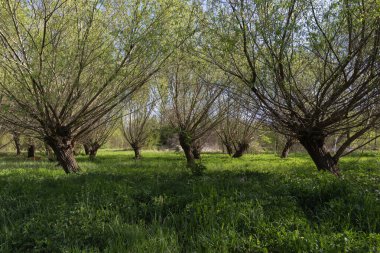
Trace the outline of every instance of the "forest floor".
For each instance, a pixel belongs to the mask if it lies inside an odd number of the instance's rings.
[[[0,154],[0,252],[245,252],[380,252],[380,155],[375,153],[362,153],[345,158],[340,162],[343,178],[337,178],[328,173],[318,172],[306,154],[292,154],[288,159],[281,159],[271,154],[247,155],[237,160],[222,154],[203,154],[202,163],[207,167],[204,176],[193,176],[186,168],[182,153],[143,151],[143,160],[133,161],[131,152],[122,151],[102,150],[94,162],[83,156],[77,157],[83,172],[76,175],[65,175],[62,169],[51,162],[29,160],[9,154]]]

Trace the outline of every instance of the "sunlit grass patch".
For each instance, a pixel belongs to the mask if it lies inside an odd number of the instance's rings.
[[[10,155],[0,156],[0,252],[23,252],[34,251],[57,252],[103,251],[114,252],[305,252],[338,251],[375,252],[380,250],[380,169],[378,156],[347,157],[341,161],[342,179],[328,173],[318,172],[308,157],[303,154],[293,154],[285,160],[271,154],[245,156],[240,159],[234,159],[222,154],[204,154],[201,161],[207,168],[203,177],[192,176],[181,153],[161,152],[143,152],[143,159],[136,161],[130,151],[101,151],[95,161],[90,161],[84,156],[77,157],[83,172],[76,175],[66,175],[54,162],[40,161],[30,161]]]

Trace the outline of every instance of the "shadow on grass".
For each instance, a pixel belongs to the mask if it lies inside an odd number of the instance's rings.
[[[105,204],[112,203],[117,206],[124,206],[114,198],[119,194],[126,194],[137,202],[149,205],[156,196],[168,196],[175,199],[176,210],[171,209],[170,213],[181,211],[187,203],[200,200],[212,192],[219,199],[224,197],[236,201],[260,201],[268,212],[277,211],[272,209],[289,205],[280,199],[291,200],[296,200],[296,207],[302,209],[310,221],[318,221],[324,206],[334,200],[341,200],[346,204],[355,192],[349,183],[338,179],[322,182],[318,182],[306,184],[284,180],[283,176],[267,172],[243,171],[236,172],[228,171],[216,171],[208,172],[204,177],[195,177],[186,172],[160,172],[128,171],[121,173],[112,173],[96,171],[77,175],[60,175],[56,177],[49,177],[45,178],[41,175],[21,176],[17,174],[13,175],[0,176],[0,184],[8,197],[16,201],[21,197],[27,200],[39,199],[46,203],[57,204],[56,200],[57,196],[65,196],[66,203],[78,203],[78,197],[82,197],[87,194],[96,197],[92,204],[100,208]],[[353,206],[360,205],[361,201],[357,203],[348,203]],[[138,219],[146,219],[143,216]],[[12,203],[8,207],[12,208]]]
[[[210,170],[202,177],[195,177],[185,170],[177,169],[178,165],[184,163],[181,156],[174,154],[166,156],[149,154],[140,161],[132,160],[129,155],[118,157],[111,155],[101,155],[93,162],[88,162],[87,157],[78,157],[79,162],[83,163],[87,162],[96,166],[93,170],[77,175],[65,175],[59,171],[51,174],[40,172],[0,174],[0,217],[3,221],[0,232],[0,241],[4,248],[13,251],[29,251],[37,249],[48,251],[55,251],[73,246],[82,249],[95,248],[103,251],[117,238],[129,242],[129,247],[140,242],[130,234],[140,230],[145,241],[160,229],[175,234],[181,249],[193,249],[200,245],[202,236],[209,236],[213,233],[222,233],[226,228],[242,237],[252,234],[264,236],[264,230],[274,238],[280,228],[290,232],[296,228],[300,230],[325,234],[348,230],[363,233],[380,233],[380,208],[375,194],[376,186],[366,186],[367,192],[363,193],[363,188],[354,181],[336,179],[329,175],[313,174],[297,176],[293,171],[301,171],[306,163],[302,160],[293,166],[283,167],[291,174],[279,173],[275,170],[270,171],[256,170]],[[6,156],[0,158],[0,170],[5,169],[20,168],[21,158]],[[220,155],[214,158],[206,156],[205,164],[230,159]],[[243,161],[248,162],[252,159],[265,160],[265,158],[252,156]],[[269,244],[268,248],[275,251],[275,246]],[[236,160],[230,164],[226,162],[224,166],[232,166]],[[278,166],[284,163],[277,159]]]

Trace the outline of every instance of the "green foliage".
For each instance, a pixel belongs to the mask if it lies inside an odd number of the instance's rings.
[[[225,252],[380,252],[380,162],[377,152],[352,156],[342,159],[341,163],[343,178],[339,179],[328,173],[317,172],[307,155],[292,154],[288,159],[282,160],[272,155],[248,155],[239,159],[233,159],[221,154],[204,154],[202,161],[208,168],[203,177],[194,177],[187,171],[182,155],[168,152],[145,152],[142,161],[133,161],[131,152],[103,151],[95,162],[89,162],[84,155],[77,158],[83,171],[80,175],[66,175],[55,163],[28,161],[11,155],[1,154],[0,162],[0,252]]]
[[[159,129],[159,146],[165,146],[170,145],[169,139],[170,140],[177,132],[178,131],[174,128],[170,126],[164,126]]]
[[[159,146],[160,142],[161,135],[160,134],[160,129],[155,129],[151,131],[150,131],[148,135],[148,137],[144,146],[145,148],[150,149],[155,149]]]
[[[109,138],[103,147],[105,148],[122,149],[127,147],[128,145],[124,138],[123,133],[121,127],[115,130]]]

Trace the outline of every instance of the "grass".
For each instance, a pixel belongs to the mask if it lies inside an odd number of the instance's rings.
[[[292,154],[290,158],[283,160],[273,155],[249,155],[237,160],[221,154],[204,154],[202,162],[208,167],[203,177],[192,176],[186,168],[182,154],[163,152],[144,152],[142,161],[133,161],[131,152],[102,150],[95,162],[91,162],[85,157],[79,155],[78,160],[83,170],[79,175],[65,175],[62,169],[50,162],[30,161],[7,154],[0,154],[0,252],[244,252],[380,252],[380,161],[377,154],[371,153],[347,157],[340,162],[344,177],[339,179],[327,173],[317,172],[309,158],[302,154]]]

